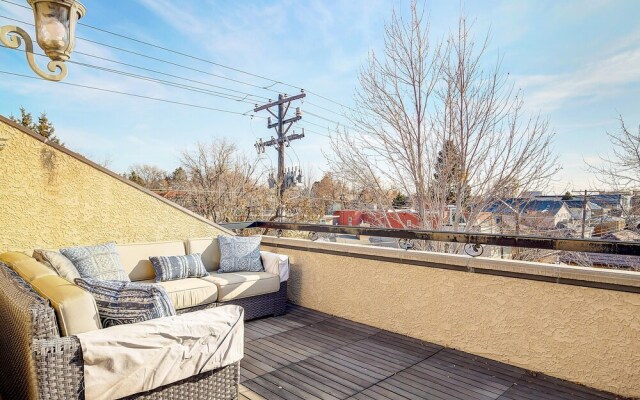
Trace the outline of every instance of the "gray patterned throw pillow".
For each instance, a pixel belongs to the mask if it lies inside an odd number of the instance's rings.
[[[60,249],[60,253],[69,259],[77,269],[82,278],[88,278],[100,280],[131,281],[122,266],[121,261],[114,242],[91,246],[81,247],[72,247]]]
[[[264,270],[261,260],[260,251],[260,247],[261,237],[255,236],[248,237],[230,236],[219,236],[218,240],[220,248],[220,264],[219,273],[234,272],[260,272]]]
[[[91,293],[94,297],[103,328],[117,325],[141,322],[152,319],[176,315],[175,309],[163,287],[155,284],[115,281],[103,281],[92,279],[77,278],[75,284]]]
[[[193,253],[195,254],[176,256],[154,256],[149,258],[155,272],[155,281],[158,282],[182,279],[194,277],[201,277],[209,275],[203,264],[200,253]]]

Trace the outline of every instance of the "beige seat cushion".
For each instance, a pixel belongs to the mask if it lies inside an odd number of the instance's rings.
[[[154,283],[161,285],[167,292],[176,310],[214,303],[218,297],[218,291],[217,286],[213,283],[200,278],[187,278],[183,279],[162,282],[146,281],[143,282]]]
[[[25,281],[30,282],[38,278],[46,276],[58,276],[57,272],[51,268],[48,267],[23,253],[17,252],[7,252],[0,255],[0,260],[10,267],[22,277]]]
[[[30,283],[37,293],[49,300],[56,313],[62,337],[90,331],[100,329],[101,325],[98,312],[94,298],[90,293],[56,275],[39,277],[33,280]]]
[[[148,257],[155,256],[174,256],[186,254],[184,241],[166,241],[164,242],[134,243],[132,244],[118,244],[116,245],[124,270],[132,281],[154,280],[155,274],[151,263]]]
[[[207,271],[212,272],[219,270],[220,256],[219,244],[217,238],[193,238],[186,241],[186,246],[188,254],[200,253],[204,265]]]
[[[218,286],[218,301],[222,302],[276,292],[279,290],[280,280],[278,275],[265,272],[236,272],[232,273],[221,273],[223,274],[214,273],[207,277],[199,278],[214,283]]]

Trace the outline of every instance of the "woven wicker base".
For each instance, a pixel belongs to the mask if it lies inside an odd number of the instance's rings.
[[[230,304],[242,306],[245,311],[245,320],[249,320],[261,317],[273,315],[280,315],[284,314],[287,300],[287,282],[280,282],[280,288],[278,292],[272,293],[219,303],[218,306]]]
[[[214,303],[177,310],[177,314],[181,314],[226,305],[237,305],[243,307],[245,311],[244,319],[249,320],[266,316],[275,315],[281,315],[285,313],[287,298],[287,281],[280,283],[280,290],[277,292],[219,303]]]
[[[56,400],[77,399],[84,399],[83,360],[80,344],[76,336],[59,337],[56,317],[48,302],[30,290],[30,286],[19,277],[5,264],[0,263],[0,334],[0,398],[5,400],[38,399]],[[239,362],[220,369],[200,374],[178,382],[147,392],[134,395],[128,398],[155,399],[237,399],[240,369]]]
[[[176,314],[180,315],[186,313],[213,308],[217,307],[220,304],[216,303],[210,303],[208,304],[192,307],[176,310]]]
[[[238,398],[238,389],[240,373],[240,362],[222,368],[197,375],[178,382],[155,389],[151,391],[127,397],[124,399],[152,399],[156,400],[183,399],[203,399],[230,400]]]

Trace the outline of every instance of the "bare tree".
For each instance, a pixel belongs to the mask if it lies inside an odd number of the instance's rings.
[[[595,174],[599,182],[616,190],[621,190],[634,189],[640,187],[640,125],[636,133],[632,132],[626,125],[622,116],[620,114],[619,119],[620,127],[618,131],[611,133],[607,131],[607,135],[612,145],[612,150],[613,154],[610,156],[600,156],[601,164],[588,164],[589,171]]]
[[[346,177],[355,184],[366,187],[383,202],[391,186],[409,194],[425,228],[440,229],[450,221],[449,214],[455,212],[452,229],[472,230],[474,223],[461,223],[465,219],[472,222],[487,205],[506,191],[520,193],[533,187],[540,188],[558,169],[551,147],[552,134],[549,130],[547,121],[537,116],[524,116],[522,95],[513,88],[498,59],[490,69],[486,68],[488,37],[477,43],[471,34],[471,28],[464,17],[460,17],[456,31],[450,33],[444,42],[434,43],[430,37],[428,24],[414,1],[411,7],[411,18],[406,21],[394,11],[390,23],[385,26],[385,50],[382,58],[372,53],[359,78],[360,85],[355,94],[355,111],[349,116],[352,128],[337,131],[331,141],[331,153],[326,155],[333,171]]]
[[[335,172],[344,176],[357,186],[368,188],[375,198],[381,200],[386,199],[387,187],[396,187],[407,193],[415,193],[415,205],[422,220],[426,221],[425,215],[428,184],[430,175],[428,159],[434,133],[427,109],[434,103],[434,91],[441,76],[440,46],[435,46],[430,42],[428,26],[413,3],[411,20],[406,22],[394,10],[391,23],[385,26],[385,49],[382,58],[371,52],[367,65],[362,70],[359,77],[360,88],[355,92],[356,110],[350,117],[351,123],[357,129],[338,131],[331,142],[332,154],[328,154],[329,162]]]
[[[556,158],[551,151],[552,134],[549,130],[547,121],[537,116],[524,116],[522,92],[515,91],[508,75],[501,70],[501,59],[496,60],[494,66],[487,69],[482,68],[488,45],[488,35],[479,43],[471,36],[471,29],[465,17],[460,17],[456,32],[450,33],[443,61],[443,83],[438,89],[441,105],[437,110],[435,119],[440,142],[452,141],[457,153],[453,161],[459,173],[453,177],[458,180],[454,187],[457,213],[467,212],[467,220],[474,221],[477,213],[485,209],[489,203],[503,196],[505,190],[518,195],[527,190],[542,188],[557,171]],[[459,218],[454,218],[454,229],[458,229]],[[436,185],[435,193],[442,192]],[[435,200],[439,200],[443,195],[438,195]],[[468,191],[473,196],[465,196]]]
[[[268,189],[260,185],[255,161],[238,152],[234,144],[224,139],[220,139],[207,144],[199,142],[194,149],[182,151],[181,165],[186,173],[188,179],[176,200],[180,204],[216,222],[223,222],[250,219],[254,208],[259,208],[268,196]]]
[[[162,189],[166,186],[167,172],[156,166],[148,164],[136,164],[131,166],[128,175],[128,179],[137,183],[140,185],[152,190],[157,190]]]

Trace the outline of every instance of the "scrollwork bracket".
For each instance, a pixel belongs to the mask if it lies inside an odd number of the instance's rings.
[[[26,31],[16,26],[7,25],[0,28],[0,42],[5,46],[12,49],[19,49],[22,43],[21,39],[24,40],[25,46],[25,52],[28,63],[32,70],[39,76],[45,79],[53,81],[61,81],[67,76],[67,69],[66,64],[62,61],[53,60],[48,63],[47,67],[50,72],[54,73],[58,70],[58,74],[52,74],[48,73],[39,67],[35,60],[35,55],[33,51],[33,41]]]

